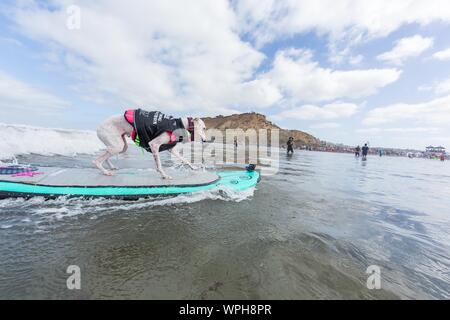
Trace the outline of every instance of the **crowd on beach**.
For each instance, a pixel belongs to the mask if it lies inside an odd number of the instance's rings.
[[[378,147],[369,147],[367,142],[361,146],[348,146],[340,144],[335,144],[327,142],[323,142],[319,145],[295,144],[294,140],[291,136],[286,143],[281,146],[282,148],[287,150],[288,154],[292,154],[295,149],[301,150],[329,152],[342,153],[350,153],[355,155],[355,157],[359,157],[363,155],[363,147],[368,147],[366,155],[383,156],[403,157],[414,158],[421,158],[439,160],[443,161],[450,160],[450,154],[444,152],[438,153],[432,153],[424,151],[405,149],[384,148]]]

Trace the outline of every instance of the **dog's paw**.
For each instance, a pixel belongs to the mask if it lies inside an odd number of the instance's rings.
[[[113,171],[104,171],[103,174],[107,176],[114,176],[115,174],[115,172]]]
[[[162,178],[165,180],[172,180],[173,178],[172,177],[167,175],[163,175]]]

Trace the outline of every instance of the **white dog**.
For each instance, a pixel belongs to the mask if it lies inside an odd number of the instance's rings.
[[[119,115],[111,117],[104,122],[97,130],[97,134],[99,138],[107,147],[106,151],[92,162],[102,173],[109,176],[114,175],[115,168],[110,161],[109,158],[115,155],[126,152],[128,147],[125,136],[131,137],[134,142],[146,150],[152,153],[156,164],[157,170],[161,175],[163,179],[172,179],[164,171],[162,167],[159,152],[168,150],[185,164],[187,164],[191,169],[195,169],[191,163],[182,157],[174,147],[179,142],[189,142],[194,140],[194,134],[198,136],[202,142],[206,142],[205,131],[205,123],[199,118],[181,118],[177,119],[166,116],[160,112],[156,111],[149,112],[141,109],[135,110],[127,110],[124,115]],[[106,161],[111,170],[106,170],[103,166],[104,161]]]

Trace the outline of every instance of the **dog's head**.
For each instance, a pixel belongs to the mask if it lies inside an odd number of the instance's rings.
[[[198,140],[204,142],[206,142],[206,126],[204,122],[201,118],[188,118],[188,129],[187,129],[191,135],[191,140]]]

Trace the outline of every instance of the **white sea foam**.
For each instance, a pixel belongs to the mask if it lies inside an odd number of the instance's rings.
[[[0,124],[0,159],[14,159],[15,156],[27,154],[56,155],[72,156],[78,154],[93,154],[101,149],[103,145],[99,140],[94,131],[80,130],[72,130],[37,127],[22,125]]]
[[[96,219],[100,216],[112,214],[119,212],[128,212],[133,211],[140,212],[144,209],[148,209],[161,206],[182,205],[190,204],[206,200],[212,200],[236,202],[241,202],[253,196],[254,192],[254,188],[243,191],[235,191],[225,187],[219,187],[214,189],[201,191],[189,194],[181,194],[177,196],[165,198],[143,199],[136,201],[128,201],[100,198],[95,199],[73,198],[61,197],[54,200],[46,200],[41,197],[35,197],[28,200],[20,199],[8,199],[0,200],[0,208],[4,211],[24,212],[25,216],[22,215],[11,220],[6,219],[1,226],[10,228],[14,226],[40,226],[42,229],[41,223],[58,221],[86,215],[92,219]]]

